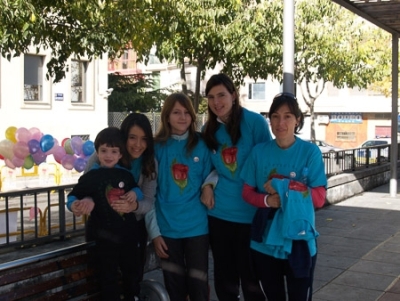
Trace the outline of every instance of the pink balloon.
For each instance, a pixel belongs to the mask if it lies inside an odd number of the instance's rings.
[[[6,166],[12,169],[13,169],[17,168],[15,166],[12,162],[12,161],[7,158],[6,157],[5,162]]]
[[[22,127],[18,129],[17,130],[15,136],[16,140],[19,141],[27,143],[31,138],[32,134],[29,131],[29,130],[23,127]]]
[[[56,161],[57,162],[61,164],[61,162],[62,158],[66,155],[66,151],[65,151],[64,147],[58,145],[54,147],[53,148],[53,156]]]
[[[35,127],[33,127],[29,129],[29,131],[31,134],[31,139],[36,139],[34,140],[40,141],[40,140],[43,135],[41,131],[37,128]]]
[[[14,156],[18,158],[23,160],[30,153],[29,148],[26,142],[18,141],[13,146],[13,150]],[[21,166],[16,166],[19,167]]]
[[[76,159],[76,157],[72,155],[67,154],[62,158],[61,163],[64,168],[68,170],[72,170],[74,168],[74,164]]]
[[[24,161],[26,160],[16,157],[14,157],[11,161],[15,167],[21,167],[24,165]]]

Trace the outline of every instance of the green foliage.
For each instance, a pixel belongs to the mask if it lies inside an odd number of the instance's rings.
[[[52,58],[47,65],[47,77],[53,77],[53,82],[59,82],[65,75],[67,59],[73,55],[79,58],[85,56],[90,59],[103,56],[106,52],[112,58],[120,55],[125,45],[134,44],[137,52],[141,55],[148,54],[153,44],[153,38],[150,34],[146,34],[147,28],[154,30],[163,30],[162,23],[158,24],[153,17],[151,4],[140,0],[104,0],[100,1],[84,0],[67,1],[59,0],[0,0],[0,45],[1,55],[10,60],[12,56],[17,56],[28,51],[29,45],[39,45],[45,49],[52,49]]]
[[[327,82],[332,82],[336,88],[351,87],[366,88],[369,84],[381,78],[384,73],[384,69],[388,66],[388,59],[386,51],[390,48],[382,31],[375,28],[344,8],[328,0],[302,0],[297,2],[296,8],[295,55],[295,78],[301,89],[303,99],[309,108],[313,121],[314,107],[315,101],[323,91]],[[311,138],[315,139],[315,126],[311,124]]]
[[[207,98],[202,97],[200,101],[199,106],[198,112],[199,114],[208,113],[208,102]]]
[[[332,82],[334,86],[341,88],[345,85],[349,87],[357,87],[364,88],[376,78],[382,76],[382,51],[389,46],[379,38],[379,31],[369,25],[363,20],[342,7],[327,0],[310,0],[308,1],[299,1],[296,10],[296,49],[295,60],[297,81],[315,83],[320,80]]]
[[[256,79],[254,80],[272,78],[281,79],[283,74],[282,70],[283,40],[283,24],[282,20],[283,8],[283,1],[258,1],[257,4],[253,2],[243,4],[235,17],[233,22],[227,27],[226,34],[226,43],[224,46],[224,55],[221,60],[224,64],[222,71],[228,74],[234,79],[237,84],[243,84],[245,76]]]
[[[146,74],[120,75],[122,74],[114,73],[116,74],[109,74],[109,87],[113,88],[113,92],[108,98],[108,112],[139,112],[160,111],[162,102],[170,91],[154,90],[154,83],[150,75]]]

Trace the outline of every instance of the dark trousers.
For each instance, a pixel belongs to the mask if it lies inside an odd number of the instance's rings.
[[[99,282],[101,290],[101,300],[108,301],[120,300],[120,295],[123,294],[125,300],[133,301],[135,296],[139,295],[140,288],[139,284],[142,273],[142,269],[139,263],[138,244],[136,240],[124,243],[114,243],[104,240],[96,240],[96,244],[94,253],[97,272],[99,278]],[[121,272],[122,282],[122,291],[120,290],[119,283],[119,271]]]
[[[202,235],[200,236],[178,239],[163,237],[168,249],[169,258],[165,259],[161,259],[161,265],[163,272],[165,286],[171,301],[186,301],[188,295],[191,301],[206,301],[209,299],[208,280],[208,258],[209,242],[208,235]]]
[[[143,280],[144,269],[145,267],[147,257],[146,254],[147,244],[148,240],[148,236],[145,224],[144,218],[138,221],[137,220],[138,234],[138,245],[139,251],[138,249],[139,261],[139,265],[141,266],[140,277],[140,281]]]
[[[259,283],[256,279],[252,266],[252,262],[250,252],[250,224],[237,223],[226,221],[209,216],[209,228],[210,244],[213,255],[214,265],[214,285],[217,296],[220,301],[236,301],[240,300],[240,284],[242,289],[244,300],[249,301],[266,301]]]
[[[314,272],[316,261],[316,255],[312,257],[311,265],[312,265],[310,277],[302,278],[295,278],[294,276],[288,260],[279,259],[263,254],[252,249],[252,251],[257,278],[259,278],[268,301],[283,301],[287,300],[292,301],[312,301],[312,287]],[[288,299],[286,299],[286,294],[287,292]]]

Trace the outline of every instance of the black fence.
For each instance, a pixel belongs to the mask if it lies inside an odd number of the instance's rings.
[[[37,188],[31,188],[0,193],[0,250],[9,247],[20,247],[48,242],[56,239],[63,240],[70,235],[82,235],[84,232],[85,217],[77,218],[70,212],[66,209],[65,204],[66,196],[75,184],[69,184]]]
[[[340,151],[323,153],[323,158],[325,166],[325,172],[328,177],[338,174],[346,172],[351,172],[362,169],[377,165],[386,164],[391,161],[390,154],[391,156],[390,144],[375,146],[356,149],[349,149]],[[399,149],[397,152],[397,160],[399,160]]]

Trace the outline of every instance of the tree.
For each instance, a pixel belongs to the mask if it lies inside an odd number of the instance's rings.
[[[162,102],[167,96],[169,91],[157,90],[153,90],[154,82],[150,75],[144,74],[122,75],[117,73],[109,74],[108,80],[110,88],[113,88],[113,92],[108,98],[108,112],[139,112],[160,111]]]
[[[295,15],[295,52],[294,56],[295,78],[301,89],[301,95],[310,112],[311,118],[311,138],[315,140],[314,111],[314,103],[323,91],[327,82],[332,82],[335,87],[340,88],[346,86],[351,88],[356,87],[365,88],[372,82],[381,78],[385,68],[388,64],[388,58],[385,52],[390,47],[382,32],[373,28],[350,12],[329,0],[300,0],[296,2]],[[231,43],[226,45],[227,53],[224,62],[224,71],[233,75],[237,82],[242,82],[246,76],[256,79],[274,78],[281,81],[283,76],[283,1],[259,1],[258,5],[243,12],[243,18],[238,22],[233,23],[229,29]],[[234,40],[241,41],[240,45],[233,44]]]
[[[283,27],[282,18],[283,10],[282,1],[256,1],[259,3],[251,2],[243,7],[233,23],[227,28],[225,50],[224,56],[220,59],[224,63],[222,71],[230,75],[234,80],[237,85],[242,84],[247,76],[256,80],[271,78],[281,80],[283,72],[282,66],[283,46]]]
[[[193,98],[194,109],[198,112],[201,99],[200,90],[200,81],[204,77],[206,69],[214,69],[219,63],[224,65],[224,71],[230,74],[239,84],[247,75],[260,74],[266,75],[278,73],[279,67],[276,63],[276,49],[280,47],[273,43],[258,45],[258,41],[271,41],[276,42],[276,29],[270,17],[275,15],[276,4],[269,6],[265,4],[272,1],[259,1],[260,5],[251,0],[239,1],[226,0],[220,1],[212,0],[208,1],[192,0],[176,0],[164,5],[165,16],[169,16],[170,30],[167,37],[161,31],[155,41],[157,57],[168,62],[175,62],[181,69],[182,92],[185,91],[185,64],[197,66],[196,83]],[[262,61],[254,59],[258,56],[262,56],[266,59]],[[248,65],[246,71],[241,70],[244,64]],[[260,72],[252,71],[256,69]]]
[[[182,69],[187,64],[197,66],[196,83],[193,99],[195,111],[198,111],[200,96],[200,80],[207,68],[213,69],[224,53],[224,38],[225,26],[228,26],[233,20],[240,6],[238,1],[232,1],[228,0],[218,1],[212,0],[208,1],[190,0],[176,0],[164,5],[169,8],[169,15],[171,27],[171,33],[166,39],[164,33],[160,33],[160,37],[154,41],[157,49],[156,55],[162,60],[177,63]],[[184,72],[182,72],[182,84],[186,81]]]
[[[162,14],[162,6],[156,1],[128,0],[104,0],[100,1],[84,0],[67,1],[59,0],[0,0],[0,43],[1,55],[9,60],[14,56],[18,56],[27,51],[29,46],[33,45],[40,47],[52,49],[52,58],[47,65],[47,77],[53,77],[53,82],[59,82],[65,74],[67,60],[73,55],[79,57],[86,56],[90,59],[97,57],[101,57],[107,52],[111,58],[118,57],[125,46],[135,45],[135,49],[140,56],[149,54],[154,41],[152,33],[158,31],[166,31],[168,24],[165,17],[161,18]]]
[[[304,0],[298,2],[296,8],[295,53],[295,78],[301,89],[301,94],[304,101],[309,108],[311,117],[311,139],[315,139],[314,108],[315,101],[321,94],[327,82],[331,82],[336,88],[349,87],[367,88],[368,84],[382,77],[385,65],[387,65],[387,57],[384,52],[386,48],[391,48],[381,37],[381,33],[342,7],[327,0]]]
[[[380,80],[375,81],[370,84],[368,88],[379,93],[384,95],[386,97],[390,97],[392,94],[392,59],[391,61],[392,56],[391,41],[392,37],[388,33],[381,31],[377,31],[373,38],[372,36],[370,40],[384,48],[379,50],[386,58],[385,62],[386,62],[387,66],[383,66],[383,74]],[[397,94],[400,95],[400,87]]]

